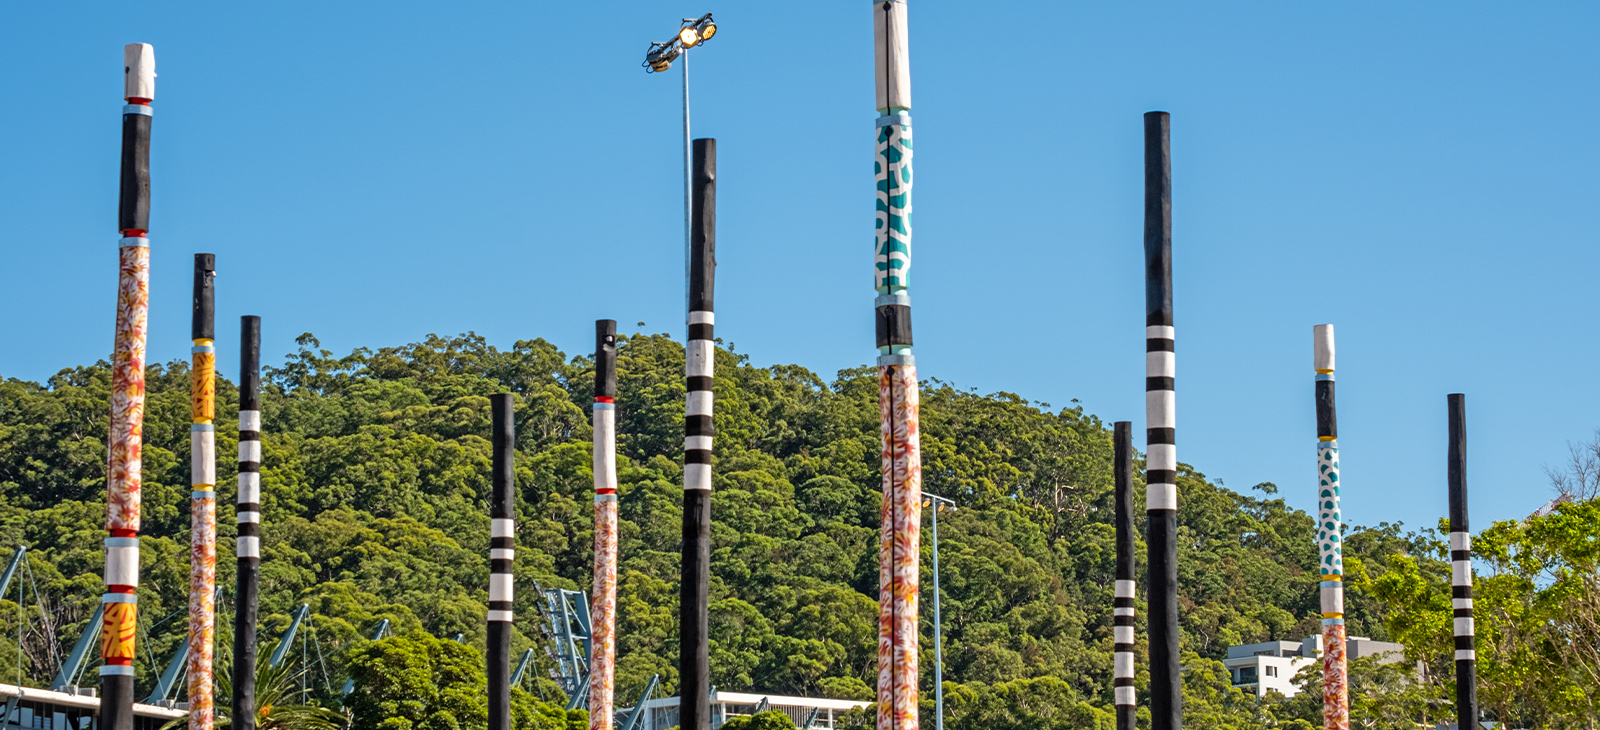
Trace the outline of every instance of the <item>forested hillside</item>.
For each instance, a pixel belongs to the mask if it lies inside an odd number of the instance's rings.
[[[362,635],[386,617],[400,634],[465,635],[466,646],[482,651],[488,579],[489,394],[510,391],[517,396],[518,577],[516,653],[541,641],[536,585],[588,589],[591,569],[590,362],[535,339],[498,351],[473,334],[335,356],[307,334],[299,351],[268,370],[264,390],[264,533],[261,599],[264,631],[280,631],[293,607],[308,601],[324,663],[335,680],[380,653]],[[960,509],[940,515],[947,696],[952,728],[1109,727],[1113,551],[1110,426],[1079,408],[1057,408],[1008,393],[982,395],[930,379],[921,396],[925,490],[956,500]],[[754,366],[746,356],[718,350],[712,596],[712,681],[719,689],[870,699],[875,672],[879,433],[875,372],[863,366],[826,379],[795,365]],[[1237,494],[1185,466],[1181,478],[1180,578],[1189,716],[1196,727],[1296,726],[1319,717],[1309,697],[1263,705],[1231,688],[1218,660],[1231,643],[1302,638],[1319,630],[1312,520],[1284,503],[1271,483]],[[99,600],[109,370],[103,363],[61,371],[46,383],[0,382],[0,549],[30,545],[41,599],[61,641],[75,639]],[[675,690],[684,348],[664,335],[635,334],[619,346],[618,436],[620,456],[619,691],[637,688],[656,672]],[[188,560],[188,371],[177,362],[149,368],[145,437],[142,615],[151,624],[186,604]],[[1389,556],[1403,556],[1412,572],[1440,571],[1438,543],[1386,526],[1353,530],[1345,549],[1353,577],[1388,575]],[[1349,633],[1389,639],[1378,605],[1357,585],[1349,597]],[[42,630],[22,637],[22,672],[46,683],[56,666]],[[16,595],[0,604],[0,682],[18,661]],[[218,386],[218,454],[234,453],[237,389],[227,381]],[[219,468],[219,542],[231,556],[234,463],[224,457]],[[146,645],[161,662],[181,638],[182,621],[150,626]],[[924,684],[931,714],[931,610],[924,600]],[[233,561],[222,559],[217,582],[232,586]],[[553,700],[558,690],[544,681],[527,686]],[[229,652],[231,632],[223,625],[218,655]],[[151,685],[150,666],[140,661],[140,687]]]

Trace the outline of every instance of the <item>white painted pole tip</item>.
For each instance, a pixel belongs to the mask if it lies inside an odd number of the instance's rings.
[[[152,44],[142,43],[133,43],[124,46],[125,86],[124,99],[138,99],[153,100],[156,74],[154,50]]]
[[[1319,372],[1326,371],[1331,371],[1335,369],[1335,357],[1334,326],[1330,324],[1314,325],[1314,369]]]

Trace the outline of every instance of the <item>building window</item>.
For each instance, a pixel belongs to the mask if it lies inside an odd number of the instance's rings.
[[[1273,677],[1278,677],[1278,667],[1269,666],[1265,668],[1266,676]]]

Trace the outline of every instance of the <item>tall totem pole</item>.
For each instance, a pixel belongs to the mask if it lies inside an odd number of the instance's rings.
[[[491,532],[489,601],[487,619],[488,730],[511,730],[510,687],[510,644],[512,631],[514,591],[513,576],[515,522],[514,491],[514,395],[507,393],[490,395],[491,412],[492,479],[490,501]]]
[[[685,730],[711,730],[709,666],[708,613],[713,437],[714,318],[716,139],[705,138],[692,140],[691,222],[686,362],[687,387],[680,599],[680,726]]]
[[[915,730],[919,725],[918,708],[921,470],[918,383],[914,361],[908,273],[911,265],[912,203],[912,142],[907,10],[906,0],[873,0],[877,131],[875,154],[876,205],[875,267],[875,302],[882,443],[882,515],[879,558],[880,571],[877,706],[877,727],[881,730]]]
[[[592,464],[594,495],[594,571],[591,619],[591,638],[589,696],[590,730],[612,730],[616,632],[615,625],[618,522],[615,444],[616,346],[616,322],[612,320],[596,320],[595,380],[593,412],[593,445]]]
[[[241,319],[240,351],[238,471],[236,505],[236,556],[237,562],[232,695],[230,718],[230,730],[256,730],[255,677],[257,662],[256,636],[260,558],[261,512],[261,433],[262,423],[260,407],[260,317],[244,315]]]
[[[1114,647],[1114,702],[1116,714],[1117,730],[1135,730],[1137,703],[1135,684],[1136,557],[1136,539],[1131,422],[1115,422],[1114,427],[1114,482],[1116,566],[1113,615]]]
[[[1456,672],[1456,706],[1459,729],[1464,730],[1478,730],[1478,701],[1476,689],[1476,665],[1473,593],[1473,572],[1471,558],[1471,537],[1469,532],[1466,469],[1465,394],[1448,394],[1447,399],[1449,424],[1447,468],[1449,499],[1449,538],[1451,558],[1454,653]]]
[[[194,257],[192,324],[191,413],[191,564],[188,624],[187,685],[190,730],[211,730],[214,722],[213,659],[215,633],[216,493],[215,423],[216,363],[214,324],[214,294],[215,256],[201,252]]]
[[[150,199],[149,151],[155,76],[153,47],[148,44],[128,44],[124,50],[125,82],[118,226],[121,236],[110,402],[110,429],[108,441],[107,526],[101,645],[101,730],[132,730],[139,547],[141,468],[149,275],[148,223]]]
[[[1314,325],[1315,402],[1318,443],[1317,465],[1318,475],[1318,520],[1316,530],[1321,578],[1321,603],[1323,634],[1323,697],[1325,730],[1348,730],[1348,680],[1342,575],[1342,523],[1335,400],[1335,356],[1334,329],[1331,324]]]
[[[1165,111],[1144,114],[1145,148],[1145,209],[1144,242],[1146,285],[1147,540],[1149,583],[1150,704],[1153,730],[1176,730],[1182,726],[1182,690],[1179,657],[1176,548],[1178,493],[1176,484],[1177,466],[1175,447],[1175,336],[1172,299],[1170,117]]]

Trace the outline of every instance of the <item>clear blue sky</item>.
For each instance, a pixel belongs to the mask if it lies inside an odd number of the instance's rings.
[[[1600,44],[1597,5],[1473,3],[964,3],[911,0],[911,40],[917,147],[914,290],[920,372],[984,392],[1004,390],[1143,426],[1141,113],[1172,112],[1180,458],[1237,490],[1270,479],[1298,507],[1313,505],[1312,324],[1337,324],[1346,519],[1431,525],[1445,512],[1445,393],[1468,393],[1474,526],[1527,514],[1551,497],[1543,471],[1600,425],[1594,334]],[[592,347],[592,320],[604,316],[681,336],[683,315],[678,74],[648,76],[638,65],[647,42],[669,37],[680,17],[715,11],[723,32],[692,59],[695,134],[720,139],[718,334],[761,363],[798,363],[824,374],[872,361],[872,87],[868,2],[701,3],[97,3],[13,3],[0,10],[0,60],[8,70],[0,214],[8,232],[0,269],[0,376],[34,379],[106,356],[112,337],[121,45],[155,43],[159,76],[154,149],[152,359],[187,357],[191,253],[216,252],[222,371],[233,374],[237,314],[262,314],[269,362],[309,330],[336,352],[472,330],[500,346],[541,335],[574,354]]]

